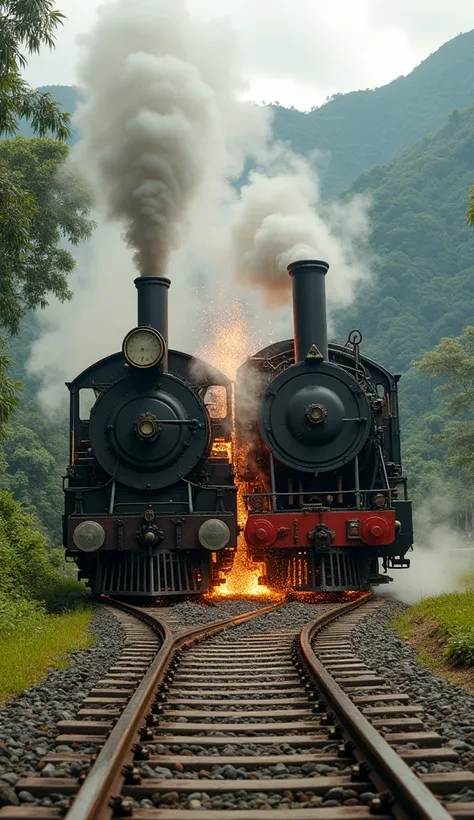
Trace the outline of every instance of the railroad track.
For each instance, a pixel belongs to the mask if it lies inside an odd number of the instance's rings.
[[[352,628],[378,601],[367,600],[340,605],[314,606],[315,619],[300,631],[284,623],[284,607],[278,604],[226,620],[191,629],[179,629],[171,612],[135,610],[124,605],[118,614],[129,633],[123,655],[86,700],[75,721],[59,724],[58,749],[42,760],[43,776],[21,780],[15,787],[38,796],[69,795],[73,804],[68,809],[51,806],[19,806],[0,809],[0,820],[50,820],[66,815],[68,820],[107,820],[113,817],[130,817],[134,820],[186,820],[191,810],[198,810],[201,820],[356,820],[403,818],[414,820],[473,820],[474,803],[451,802],[449,796],[474,783],[474,775],[467,771],[418,776],[409,767],[417,761],[455,761],[456,752],[442,747],[442,739],[433,732],[424,732],[418,706],[409,704],[406,694],[391,692],[387,683],[355,657],[348,640]],[[80,777],[50,778],[43,774],[48,764],[70,763],[90,768]],[[64,744],[75,749],[73,753],[59,750]]]
[[[376,599],[334,618],[329,613],[303,629],[293,653],[308,673],[313,685],[313,696],[319,699],[314,712],[319,712],[326,723],[333,723],[332,736],[338,743],[338,755],[353,754],[357,761],[352,771],[354,778],[366,779],[367,775],[379,794],[370,801],[370,809],[380,817],[384,812],[400,820],[447,820],[472,820],[474,816],[474,803],[449,800],[459,796],[459,792],[474,785],[474,773],[466,770],[418,775],[410,768],[416,763],[456,762],[459,756],[453,749],[444,747],[441,735],[423,729],[423,707],[410,703],[409,695],[393,691],[388,682],[356,657],[350,643],[350,633],[371,608],[376,608],[384,602]]]

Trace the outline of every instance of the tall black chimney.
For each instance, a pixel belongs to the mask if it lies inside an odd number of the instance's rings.
[[[164,339],[166,344],[166,353],[163,363],[165,371],[167,369],[168,349],[168,290],[170,286],[170,279],[158,276],[144,276],[135,279],[135,283],[138,293],[138,325],[146,325],[151,327],[160,332]]]
[[[307,260],[292,262],[287,269],[292,279],[294,330],[294,342],[295,362],[303,362],[314,344],[324,359],[328,359],[327,325],[325,287],[325,276],[329,268],[329,264],[323,261]]]

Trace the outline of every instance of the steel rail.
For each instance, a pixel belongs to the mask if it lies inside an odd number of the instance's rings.
[[[161,682],[176,651],[185,646],[190,646],[202,639],[213,637],[231,626],[236,625],[279,608],[284,604],[284,600],[268,606],[230,618],[220,620],[187,629],[175,635],[164,621],[131,605],[109,599],[107,603],[133,615],[147,623],[162,636],[163,643],[140,683],[110,733],[97,757],[66,816],[66,820],[110,820],[113,812],[110,802],[112,797],[120,794],[124,779],[123,766],[133,761],[133,746],[139,739],[139,732],[145,717],[151,706],[157,687]]]
[[[354,753],[357,758],[368,762],[371,768],[368,777],[381,792],[389,791],[395,802],[389,809],[398,820],[452,820],[452,816],[375,728],[345,693],[317,657],[312,647],[312,641],[317,632],[321,631],[326,625],[365,603],[372,597],[372,592],[357,601],[342,605],[336,612],[329,611],[304,627],[300,634],[300,650],[309,672],[315,684],[341,723],[344,730],[355,745]]]

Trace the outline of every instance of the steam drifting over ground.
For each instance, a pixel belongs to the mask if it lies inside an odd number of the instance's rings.
[[[457,507],[457,501],[439,493],[433,487],[433,492],[428,499],[416,512],[414,550],[405,556],[411,560],[410,569],[389,571],[389,575],[395,579],[389,586],[376,588],[377,593],[411,604],[428,597],[459,590],[462,586],[463,574],[474,571],[474,542],[464,537],[463,533],[454,527],[450,515]]]

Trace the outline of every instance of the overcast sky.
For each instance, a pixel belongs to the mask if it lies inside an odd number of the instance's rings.
[[[319,104],[332,93],[383,85],[401,74],[405,74],[443,43],[460,33],[474,28],[474,0],[203,0],[188,0],[189,8],[198,17],[230,16],[237,35],[242,69],[249,82],[249,98],[259,101],[278,101],[304,109]],[[69,18],[58,35],[56,51],[31,58],[26,78],[35,86],[50,84],[74,84],[76,80],[75,66],[77,56],[76,35],[88,29],[94,20],[99,0],[57,0],[57,5]]]

